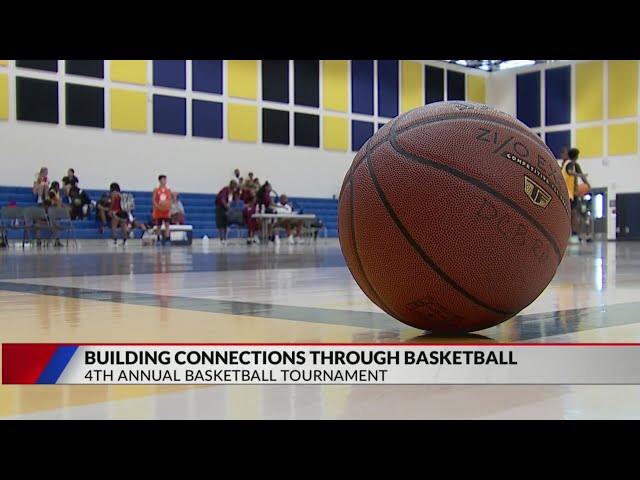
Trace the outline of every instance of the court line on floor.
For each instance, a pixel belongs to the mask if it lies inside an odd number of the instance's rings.
[[[54,296],[133,305],[162,307],[182,310],[278,319],[395,331],[408,328],[391,317],[383,313],[281,305],[275,304],[157,295],[153,294],[90,289],[86,288],[0,282],[0,290],[13,292]],[[640,321],[640,302],[632,302],[604,306],[592,307],[518,316],[498,326],[478,333],[502,342],[512,342],[534,340],[557,335],[637,323]]]

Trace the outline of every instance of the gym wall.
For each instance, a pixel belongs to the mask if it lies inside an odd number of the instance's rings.
[[[75,168],[84,188],[105,188],[114,180],[128,190],[152,189],[160,172],[168,175],[170,184],[176,191],[216,193],[227,181],[236,167],[244,174],[252,170],[261,181],[270,180],[277,191],[299,196],[330,197],[338,193],[341,181],[355,153],[373,132],[394,116],[417,106],[441,100],[472,100],[484,102],[487,74],[435,61],[367,60],[0,60],[0,136],[5,167],[1,184],[30,186],[37,169],[48,165],[51,179],[60,179],[69,167]]]

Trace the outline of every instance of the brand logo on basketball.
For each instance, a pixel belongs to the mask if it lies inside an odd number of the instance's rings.
[[[530,199],[535,205],[545,208],[550,202],[552,197],[538,185],[536,183],[526,176],[524,176],[524,188],[525,192]]]

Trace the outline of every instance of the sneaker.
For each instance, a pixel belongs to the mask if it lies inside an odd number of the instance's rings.
[[[296,243],[294,237],[291,235],[290,234],[287,238],[287,243],[291,245],[294,245]]]
[[[578,236],[576,235],[571,235],[571,237],[569,239],[569,244],[579,244],[580,242],[580,240]]]
[[[248,238],[246,242],[247,245],[251,245],[253,242],[251,238]]]
[[[54,243],[54,246],[57,247],[62,247],[63,245],[59,239],[56,239]]]
[[[261,242],[260,243],[260,238],[256,236],[254,236],[253,239],[253,243],[256,244],[260,244]]]
[[[276,235],[274,238],[274,243],[277,245],[281,244],[280,243],[280,239],[279,235]]]
[[[113,239],[113,246],[116,247],[117,247],[117,239]]]
[[[127,239],[125,238],[123,238],[122,245],[124,247],[126,243]]]
[[[226,245],[226,240],[221,240],[221,245],[224,245],[222,246]]]

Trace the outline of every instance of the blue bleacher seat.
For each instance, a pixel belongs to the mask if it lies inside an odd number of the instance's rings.
[[[215,223],[215,194],[180,193],[180,198],[186,210],[186,221],[193,226],[193,239],[198,239],[206,235],[210,238],[216,238],[218,234]],[[315,213],[323,222],[327,229],[329,237],[337,237],[337,200],[333,199],[290,197],[296,207],[303,209],[304,213]],[[0,206],[6,205],[11,201],[15,201],[19,207],[35,204],[34,197],[29,187],[18,187],[0,186]],[[98,225],[94,218],[82,221],[74,221],[78,239],[98,239],[111,237],[109,228],[102,236],[98,230]],[[151,191],[132,191],[124,189],[134,194],[136,203],[135,215],[138,221],[145,222],[151,217]],[[92,200],[97,201],[105,190],[86,189]]]

